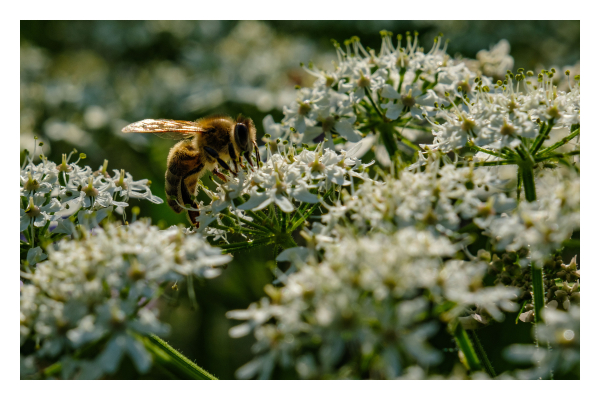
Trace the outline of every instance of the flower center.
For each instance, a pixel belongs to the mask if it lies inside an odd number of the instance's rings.
[[[547,112],[550,117],[556,119],[560,117],[560,113],[557,107],[555,106],[551,106],[553,107],[548,108]]]
[[[401,96],[401,100],[404,106],[409,108],[413,107],[416,103],[416,101],[412,95],[412,89],[410,89],[408,93],[408,94]]]
[[[128,188],[127,187],[127,183],[125,181],[125,173],[124,169],[121,169],[120,173],[119,180],[115,182],[115,185],[124,189]]]
[[[326,132],[330,132],[333,127],[334,127],[335,123],[335,121],[333,117],[329,116],[324,119],[321,120],[322,124],[323,131]]]
[[[368,88],[370,85],[370,79],[363,74],[362,71],[360,72],[361,76],[357,82],[357,86],[363,88]]]
[[[62,154],[62,163],[55,168],[57,168],[59,172],[70,172],[72,171],[72,167],[67,164],[67,156],[66,154]]]
[[[462,123],[461,127],[465,132],[469,132],[473,130],[476,126],[476,123],[471,119],[465,118]]]
[[[325,169],[325,165],[321,163],[320,163],[319,159],[320,155],[319,152],[315,151],[315,157],[314,161],[309,163],[308,165],[312,172],[322,173]]]
[[[25,183],[24,188],[28,191],[34,191],[38,189],[39,189],[40,185],[36,180],[32,178],[31,172],[28,172],[28,181]]]
[[[88,187],[87,185],[84,189],[83,187],[82,190],[86,195],[88,197],[94,197],[98,196],[99,192],[98,191],[93,185],[93,179],[91,176],[89,179]]]
[[[311,108],[309,102],[305,101],[306,102],[301,102],[298,109],[298,114],[300,115],[305,116],[310,112]]]
[[[504,136],[512,136],[515,132],[515,128],[511,125],[506,122],[508,121],[505,121],[501,129],[500,128],[500,133]]]
[[[26,211],[26,213],[29,217],[34,218],[40,215],[41,213],[40,208],[35,205],[31,196],[29,199],[29,205]]]

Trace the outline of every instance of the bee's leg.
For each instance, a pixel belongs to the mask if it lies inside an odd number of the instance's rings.
[[[237,176],[237,175],[229,166],[225,161],[220,158],[217,152],[213,149],[205,145],[204,149],[211,157],[215,158],[222,167],[230,172],[235,176]]]
[[[224,182],[227,182],[227,177],[220,172],[218,170],[216,166],[215,168],[212,172],[212,173]]]
[[[236,160],[236,154],[232,143],[230,142],[228,145],[228,149],[230,157],[233,163],[234,163],[235,171],[236,175],[238,172],[238,166]]]
[[[181,188],[181,192],[183,204],[187,206],[196,207],[197,205],[190,195],[189,191],[182,179]],[[186,210],[188,219],[192,225],[198,226],[196,219],[200,214],[198,211]]]
[[[170,168],[166,170],[165,181],[165,191],[167,198],[167,203],[171,209],[177,213],[181,213],[182,209],[177,203],[177,201],[181,201],[181,193],[180,188],[183,180],[181,176],[175,174],[170,170],[175,168]]]
[[[198,167],[188,172],[188,174],[182,179],[180,188],[181,192],[181,197],[183,204],[189,207],[197,208],[198,205],[192,196],[193,194],[195,197],[197,183],[198,179],[199,173],[205,165],[201,164]],[[196,218],[201,214],[197,211],[186,210],[188,218],[193,225],[198,226]]]
[[[250,151],[246,151],[245,153],[244,151],[244,156],[248,162],[252,171],[254,171],[253,168],[253,164],[251,158],[251,153]]]
[[[255,151],[257,164],[260,168],[260,162],[261,160],[259,152],[258,147],[255,141],[254,140],[253,144]]]

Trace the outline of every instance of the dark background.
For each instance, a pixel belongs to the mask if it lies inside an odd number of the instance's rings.
[[[314,79],[298,66],[310,61],[327,70],[336,57],[331,38],[340,42],[355,35],[360,37],[364,46],[380,49],[380,31],[384,29],[397,33],[418,30],[421,46],[428,50],[439,31],[449,40],[449,55],[474,58],[479,50],[488,49],[502,39],[509,40],[515,69],[561,68],[578,64],[580,53],[580,21],[166,21],[22,21],[20,34],[21,52],[21,151],[33,149],[33,136],[37,134],[44,142],[45,153],[52,161],[59,162],[62,153],[69,153],[74,147],[88,156],[84,163],[98,169],[104,159],[109,159],[109,170],[123,168],[137,179],[151,179],[153,193],[164,198],[164,175],[167,153],[174,142],[148,135],[120,133],[123,126],[144,118],[162,118],[192,120],[211,113],[243,114],[255,120],[260,138],[263,134],[262,119],[270,113],[277,122],[283,117],[282,106],[294,100],[294,85],[310,86]],[[219,278],[194,285],[199,307],[193,310],[183,282],[178,293],[170,292],[161,306],[162,319],[173,327],[169,342],[210,372],[223,379],[232,378],[236,369],[251,359],[252,337],[232,340],[226,332],[238,322],[225,319],[225,311],[244,308],[264,295],[262,287],[273,279],[270,269],[271,249],[266,248],[238,255]],[[132,200],[129,205],[141,207],[141,217],[148,217],[161,227],[186,222],[184,216],[175,214],[166,204],[158,205]],[[492,352],[510,340],[501,328],[495,336],[479,334],[483,344],[489,343],[490,358],[501,359]],[[521,336],[527,341],[529,326],[520,323]],[[495,371],[500,372],[508,366],[500,362]],[[514,316],[506,321],[514,325]]]

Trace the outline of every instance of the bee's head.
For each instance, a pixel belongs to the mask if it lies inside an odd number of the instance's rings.
[[[238,116],[234,130],[234,137],[235,143],[242,152],[248,152],[252,150],[252,146],[256,139],[256,129],[252,120],[248,118],[244,118],[240,115]]]

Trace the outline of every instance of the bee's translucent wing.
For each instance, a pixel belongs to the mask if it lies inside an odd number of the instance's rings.
[[[178,140],[188,137],[194,134],[203,132],[203,129],[194,122],[163,119],[147,119],[130,124],[121,130],[122,132],[151,133],[163,138]]]

